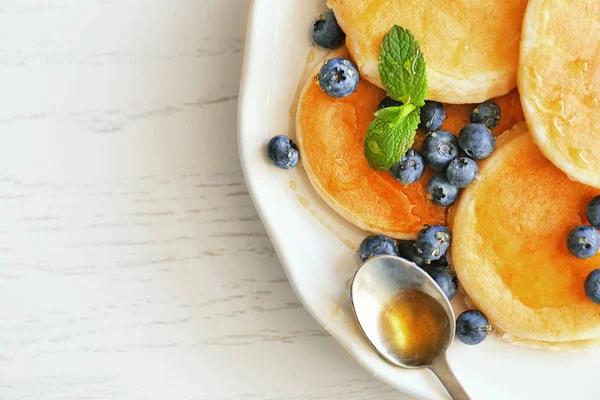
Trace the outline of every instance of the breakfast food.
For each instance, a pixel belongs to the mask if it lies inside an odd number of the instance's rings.
[[[459,188],[464,188],[469,186],[474,183],[478,176],[478,165],[471,159],[464,157],[458,157],[449,164],[445,174],[449,183]]]
[[[283,169],[292,169],[298,164],[299,158],[299,153],[296,144],[289,138],[283,135],[279,135],[272,138],[269,142],[267,148],[267,154],[273,164],[277,167]]]
[[[359,82],[355,93],[345,98],[333,98],[323,91],[315,78],[320,66],[308,78],[299,101],[296,122],[296,134],[305,169],[315,190],[337,212],[358,226],[369,231],[388,235],[397,238],[412,238],[426,223],[433,224],[445,222],[446,211],[425,200],[425,189],[423,179],[411,185],[403,186],[388,173],[371,170],[364,154],[363,143],[367,128],[385,94],[382,90],[363,80]],[[344,48],[331,53],[326,59],[350,56]]]
[[[385,95],[382,90],[363,80],[359,82],[356,91],[347,97],[338,99],[329,96],[321,88],[315,78],[320,66],[308,77],[299,101],[296,122],[296,134],[305,170],[315,190],[331,207],[348,220],[363,229],[397,238],[413,238],[424,225],[445,223],[446,210],[427,200],[426,185],[434,172],[424,169],[423,177],[417,182],[404,186],[389,173],[375,171],[370,168],[364,154],[363,143],[367,128]],[[495,100],[503,109],[502,121],[493,133],[498,135],[505,126],[523,119],[518,93],[514,91]],[[456,132],[469,121],[474,105],[445,105],[446,118],[442,127]],[[350,57],[346,49],[339,49],[328,55],[326,59]],[[418,134],[414,147],[418,151],[423,141],[423,134]]]
[[[332,11],[321,14],[315,22],[313,26],[313,33],[312,35],[314,43],[321,47],[329,49],[334,49],[343,45],[345,40],[345,34],[338,25],[334,14]]]
[[[446,297],[451,300],[455,297],[458,287],[456,277],[451,274],[446,266],[437,266],[430,269],[428,273],[440,288]]]
[[[320,87],[325,93],[332,97],[339,98],[343,98],[348,96],[355,92],[359,82],[360,77],[356,66],[350,59],[343,57],[335,57],[327,60],[322,66],[317,76]]]
[[[557,0],[530,0],[524,20],[519,72],[519,85],[523,106],[534,140],[544,155],[574,180],[600,188],[600,154],[597,150],[600,145],[600,2],[596,0],[563,1]]]
[[[456,326],[456,337],[462,342],[468,345],[475,345],[481,343],[487,336],[491,328],[485,315],[477,310],[467,310],[460,315],[457,319]]]
[[[328,0],[328,6],[333,10],[342,29],[346,34],[346,44],[364,78],[382,88],[378,67],[378,60],[382,38],[395,24],[411,30],[419,42],[427,58],[429,90],[426,98],[446,103],[477,103],[506,94],[516,86],[519,41],[523,15],[527,0],[429,0],[408,3],[404,0]]]
[[[363,262],[372,257],[380,255],[397,255],[396,246],[392,238],[382,235],[370,235],[363,240],[360,245],[358,251],[358,255]]]
[[[468,304],[477,308],[462,313],[457,320],[456,335],[464,344],[479,344],[495,328],[507,341],[526,346],[564,350],[580,349],[600,343],[600,156],[594,151],[600,144],[600,27],[600,3],[592,0],[577,0],[576,4],[555,0],[531,0],[527,9],[519,61],[517,55],[526,0],[431,0],[408,4],[401,0],[327,0],[335,14],[323,14],[314,25],[315,43],[328,48],[345,35],[347,47],[333,51],[305,82],[297,107],[296,133],[304,167],[315,190],[337,212],[356,225],[375,234],[366,237],[357,251],[361,260],[385,254],[406,258],[428,273],[449,300],[461,285]],[[297,158],[291,141],[283,136],[280,157]],[[515,89],[517,68],[519,72],[519,92]],[[575,40],[582,34],[590,40]]]
[[[600,337],[600,313],[597,305],[589,300],[584,290],[584,282],[590,272],[600,266],[600,255],[584,260],[571,256],[565,243],[572,228],[585,222],[585,210],[589,201],[599,194],[598,190],[571,180],[542,155],[531,139],[526,123],[520,123],[499,138],[496,152],[480,166],[480,178],[477,183],[464,190],[453,215],[451,227],[453,236],[452,253],[453,266],[462,286],[472,303],[486,314],[494,328],[502,332],[507,340],[536,347],[573,348],[584,346],[583,342]]]

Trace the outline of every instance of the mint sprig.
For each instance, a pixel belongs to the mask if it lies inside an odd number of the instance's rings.
[[[393,108],[401,108],[404,110],[381,113],[382,111],[390,109],[383,109],[378,112],[380,114],[369,126],[365,140],[365,154],[372,168],[380,170],[387,170],[403,156],[407,149],[411,147],[413,143],[417,127],[420,121],[420,109],[411,104]]]
[[[365,155],[371,167],[377,170],[387,170],[402,157],[407,150],[413,145],[414,138],[420,119],[420,107],[424,105],[424,100],[427,90],[426,63],[418,42],[414,38],[411,32],[398,26],[394,26],[384,37],[380,48],[379,65],[380,76],[384,87],[391,98],[402,102],[403,106],[385,108],[375,113],[375,118],[370,124],[365,140]]]
[[[383,85],[390,97],[405,104],[413,104],[417,106],[423,106],[427,88],[426,63],[420,48],[419,42],[415,40],[411,32],[398,26],[394,26],[384,37],[380,48],[379,65],[379,71]]]

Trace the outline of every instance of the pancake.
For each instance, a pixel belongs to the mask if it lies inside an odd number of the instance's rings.
[[[385,92],[364,80],[360,81],[356,92],[345,98],[333,98],[324,93],[315,78],[322,64],[319,64],[309,77],[298,102],[296,133],[303,165],[315,190],[334,210],[351,222],[363,229],[397,238],[414,238],[424,224],[440,224],[445,222],[446,210],[426,201],[426,177],[414,184],[403,187],[386,172],[379,172],[370,168],[364,154],[364,138],[380,102],[385,96]],[[337,57],[350,57],[346,49],[331,52],[327,59]]]
[[[420,43],[427,61],[429,86],[428,99],[446,103],[480,103],[490,98],[503,95],[516,87],[520,33],[527,0],[429,0],[419,1],[397,0],[328,0],[328,5],[335,13],[338,23],[347,35],[346,44],[356,62],[363,77],[382,88],[378,69],[378,59],[383,36],[395,25],[409,29]]]
[[[524,110],[535,141],[545,156],[573,179],[592,186],[600,187],[600,154],[596,149],[600,147],[600,2],[596,0],[530,0],[523,26],[523,38],[520,55],[519,84]]]
[[[337,99],[330,97],[323,92],[315,78],[322,63],[309,76],[298,101],[296,125],[296,134],[303,165],[311,183],[319,195],[336,211],[350,222],[365,230],[403,239],[414,238],[424,224],[445,224],[447,210],[426,200],[426,183],[433,173],[427,168],[423,179],[411,185],[402,186],[387,173],[371,170],[364,155],[364,139],[367,129],[380,102],[385,96],[384,91],[365,81],[361,80],[355,93],[345,98]],[[503,110],[502,124],[493,131],[498,135],[505,124],[521,121],[523,117],[520,106],[518,92],[514,92],[496,100]],[[455,134],[468,122],[470,113],[475,105],[453,105],[445,107],[448,117],[442,128],[452,130]],[[326,59],[337,57],[349,57],[347,49],[340,49],[329,54]],[[424,136],[418,133],[414,147],[419,150]]]
[[[480,165],[480,180],[463,192],[454,211],[451,226],[453,235],[452,252],[452,263],[463,288],[472,304],[483,312],[506,340],[525,346],[561,349],[575,349],[597,344],[600,336],[600,306],[590,301],[584,291],[584,281],[592,270],[600,267],[600,255],[584,260],[573,257],[567,250],[566,237],[574,226],[586,223],[585,210],[587,203],[595,196],[600,194],[599,190],[573,181],[544,157],[531,139],[526,123],[520,123],[499,138],[495,153]]]

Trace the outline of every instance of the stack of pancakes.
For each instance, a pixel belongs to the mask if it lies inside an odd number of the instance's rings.
[[[341,215],[363,229],[402,239],[413,238],[425,224],[449,224],[453,230],[452,263],[471,304],[484,312],[504,339],[521,345],[564,350],[582,348],[600,341],[600,306],[587,299],[582,285],[590,271],[600,267],[600,255],[583,261],[568,254],[565,237],[574,226],[586,223],[585,207],[600,189],[600,102],[600,4],[599,0],[426,0],[415,2],[404,0],[328,0],[347,38],[346,47],[333,52],[326,58],[351,57],[358,65],[362,79],[355,94],[339,100],[323,94],[315,78],[320,66],[308,78],[298,104],[296,132],[305,169],[318,194]],[[385,97],[378,74],[379,47],[384,34],[395,24],[409,29],[419,41],[427,61],[429,87],[428,99],[446,103],[447,119],[441,128],[456,133],[468,122],[473,105],[492,98],[502,109],[501,124],[492,131],[499,138],[496,152],[480,165],[480,180],[464,191],[450,213],[426,200],[425,187],[431,171],[415,184],[402,186],[388,174],[371,170],[364,156],[364,136],[380,101]],[[424,135],[418,132],[415,146],[418,150]]]

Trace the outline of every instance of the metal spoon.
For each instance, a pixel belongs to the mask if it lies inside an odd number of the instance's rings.
[[[454,400],[469,400],[470,398],[450,368],[446,357],[448,349],[454,338],[455,332],[455,316],[449,301],[431,277],[415,264],[399,257],[385,255],[374,257],[363,263],[358,269],[353,279],[350,292],[353,309],[361,330],[381,357],[393,364],[405,368],[428,368],[438,377]],[[393,349],[385,338],[381,323],[382,314],[384,307],[397,297],[402,290],[414,289],[422,292],[430,296],[439,303],[445,312],[447,321],[439,321],[449,327],[441,333],[431,332],[441,336],[436,349],[431,350],[430,354],[413,355],[406,353],[399,353]]]

